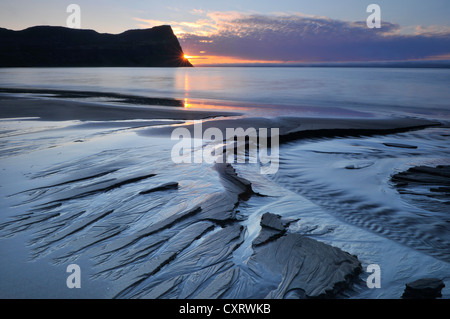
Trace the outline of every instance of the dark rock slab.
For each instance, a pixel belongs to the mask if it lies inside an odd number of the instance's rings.
[[[278,286],[269,292],[265,297],[279,299],[297,297],[329,297],[348,287],[352,279],[358,275],[361,270],[361,265],[356,257],[340,249],[298,234],[285,234],[286,229],[280,217],[266,212],[262,218],[261,223],[262,227],[260,235],[253,241],[254,252],[249,261],[248,266],[255,271],[263,271],[268,273],[281,274],[282,278]],[[279,235],[275,239],[267,240],[270,235],[274,236]]]
[[[278,238],[282,236],[286,233],[286,229],[292,221],[287,221],[282,219],[280,215],[278,215],[267,212],[267,213],[263,214],[261,218],[260,224],[262,228],[259,234],[255,239],[252,244],[253,246],[257,246],[265,244]]]
[[[252,243],[253,246],[258,246],[263,245],[280,237],[286,232],[284,231],[280,231],[268,228],[262,228],[260,232],[257,237]]]
[[[262,227],[265,227],[280,231],[284,231],[286,226],[283,222],[282,223],[281,216],[269,213],[266,213],[262,215],[260,223]]]
[[[420,279],[406,284],[406,287],[403,295],[402,296],[403,299],[434,299],[442,296],[441,291],[445,286],[444,282],[440,279],[434,278],[423,278],[425,279]]]

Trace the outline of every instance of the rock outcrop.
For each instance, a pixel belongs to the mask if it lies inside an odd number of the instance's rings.
[[[16,31],[0,28],[0,67],[192,67],[191,63],[186,59],[179,43],[170,26],[165,25],[141,30],[129,30],[117,35],[111,34],[101,34],[91,30],[74,29],[50,26],[38,26],[19,31]]]
[[[445,286],[444,282],[442,280],[435,278],[423,278],[425,279],[420,279],[406,284],[405,290],[402,299],[434,299],[442,296],[441,291]]]
[[[253,241],[254,252],[249,261],[249,268],[256,272],[260,272],[281,275],[281,281],[276,288],[268,292],[265,298],[327,298],[335,296],[344,289],[348,288],[351,282],[361,271],[361,264],[356,257],[340,249],[296,233],[285,233],[290,222],[284,220],[278,215],[267,213],[261,217],[261,231],[258,237]]]

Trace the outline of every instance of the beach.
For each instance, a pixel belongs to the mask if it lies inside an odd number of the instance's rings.
[[[407,101],[398,99],[399,108],[390,108],[381,99],[370,108],[346,107],[345,101],[336,99],[336,105],[320,100],[307,88],[294,104],[294,89],[276,104],[266,96],[263,103],[256,92],[252,100],[235,87],[233,98],[216,98],[225,88],[201,91],[195,84],[201,77],[193,70],[188,81],[174,75],[175,88],[168,93],[161,91],[160,84],[145,94],[138,89],[90,86],[45,84],[27,83],[21,86],[13,81],[0,85],[0,186],[1,205],[0,230],[2,298],[240,298],[401,298],[406,283],[422,278],[434,277],[447,281],[450,271],[448,209],[449,126],[448,109],[437,103],[424,110],[413,105],[406,108]],[[193,138],[201,122],[201,138],[209,128],[225,135],[229,128],[278,130],[271,142],[272,148],[280,147],[274,174],[262,174],[260,162],[250,162],[248,152],[245,163],[195,161],[196,154],[213,149],[224,151],[236,147],[233,139],[192,141],[192,162],[173,162],[172,150],[179,141],[171,136],[175,129],[185,129]],[[82,269],[82,289],[68,289],[66,266],[76,263]],[[379,264],[382,271],[381,289],[369,289],[367,265]],[[448,284],[441,292],[448,299],[450,292]],[[362,94],[356,105],[368,103]],[[307,104],[303,99],[308,93],[310,98]]]

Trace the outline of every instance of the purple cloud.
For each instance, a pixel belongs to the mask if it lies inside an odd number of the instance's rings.
[[[207,35],[201,35],[193,33],[185,33],[182,37],[181,42],[184,49],[192,55],[201,55],[200,51],[204,51],[204,55],[227,56],[255,60],[323,62],[338,61],[382,61],[424,59],[436,56],[448,55],[450,51],[450,32],[444,29],[439,32],[426,32],[411,34],[402,34],[399,25],[383,21],[381,29],[369,29],[365,22],[348,22],[319,17],[309,17],[297,15],[288,15],[272,16],[235,14],[237,15],[209,15],[214,22],[215,31]]]

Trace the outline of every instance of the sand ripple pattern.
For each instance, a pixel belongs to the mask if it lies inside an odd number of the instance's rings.
[[[407,191],[402,187],[398,188],[392,178],[416,166],[435,167],[442,164],[447,167],[450,163],[450,151],[448,144],[449,128],[429,128],[419,131],[383,136],[364,137],[360,138],[310,139],[288,144],[281,149],[280,169],[274,179],[278,184],[306,197],[332,214],[341,218],[347,222],[396,241],[445,261],[450,261],[450,221],[448,213],[449,196],[444,187],[439,194],[435,193],[433,197],[428,196],[433,185],[426,190]],[[435,189],[448,186],[448,177],[442,176],[441,182],[435,185]]]

